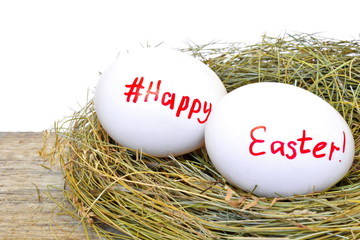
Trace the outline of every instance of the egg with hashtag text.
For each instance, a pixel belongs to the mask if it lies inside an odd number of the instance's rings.
[[[95,111],[102,126],[112,139],[121,145],[157,157],[176,156],[188,153],[199,148],[204,145],[204,132],[207,121],[217,103],[226,93],[226,89],[217,75],[206,65],[192,56],[174,50],[159,48],[143,48],[119,55],[118,59],[103,73],[96,87],[94,99]]]
[[[291,196],[297,194],[305,194],[324,191],[335,184],[345,176],[353,162],[355,149],[353,135],[346,121],[332,106],[314,94],[299,87],[287,84],[270,82],[264,82],[246,85],[231,92],[220,101],[210,117],[205,129],[205,143],[210,159],[218,171],[232,184],[246,191],[251,192],[259,196],[272,197]]]

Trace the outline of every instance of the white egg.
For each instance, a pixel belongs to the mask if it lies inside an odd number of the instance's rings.
[[[210,117],[205,130],[205,142],[210,159],[218,171],[232,184],[246,191],[265,197],[288,196],[324,191],[342,179],[351,166],[354,156],[354,141],[351,131],[343,117],[329,104],[317,96],[308,91],[288,84],[263,82],[243,86],[231,92],[220,101]]]
[[[111,65],[102,75],[96,87],[94,100],[96,112],[100,122],[109,135],[119,144],[134,149],[138,149],[148,154],[160,157],[167,156],[171,154],[175,156],[187,153],[203,146],[205,125],[216,104],[226,93],[226,89],[216,74],[208,67],[200,61],[191,56],[177,51],[158,48],[144,48],[120,55],[116,62]]]

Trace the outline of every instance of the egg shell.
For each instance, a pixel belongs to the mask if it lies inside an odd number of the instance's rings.
[[[265,197],[288,196],[324,191],[342,179],[351,166],[354,156],[354,141],[351,131],[343,117],[329,104],[314,94],[304,89],[287,84],[270,82],[264,82],[246,85],[231,92],[221,100],[210,117],[205,129],[205,140],[210,159],[218,171],[232,184],[246,191]]]
[[[110,136],[118,143],[129,148],[144,151],[142,152],[158,157],[175,156],[184,154],[204,146],[204,131],[207,120],[217,102],[226,94],[226,89],[216,74],[207,66],[193,57],[178,51],[159,48],[144,48],[121,54],[118,58],[102,75],[97,85],[94,98],[95,110],[101,124]]]

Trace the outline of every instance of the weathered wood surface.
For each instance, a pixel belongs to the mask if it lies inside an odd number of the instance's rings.
[[[86,239],[83,227],[79,222],[68,215],[64,214],[54,201],[48,195],[61,202],[64,198],[61,190],[63,186],[63,178],[57,163],[51,170],[41,165],[49,166],[38,154],[38,150],[42,147],[42,133],[0,133],[0,240],[11,239],[67,239],[71,240],[80,239]],[[89,239],[99,239],[94,232],[90,232]]]

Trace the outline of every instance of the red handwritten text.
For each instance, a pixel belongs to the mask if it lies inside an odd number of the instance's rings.
[[[144,96],[143,99],[144,102],[153,101],[158,102],[164,106],[168,107],[170,109],[175,111],[175,116],[180,117],[183,113],[187,114],[187,118],[190,119],[195,115],[198,114],[206,115],[204,116],[198,116],[197,120],[201,125],[207,121],[212,109],[212,104],[206,101],[202,102],[202,101],[196,98],[192,99],[188,96],[177,96],[176,93],[166,91],[165,93],[160,91],[162,81],[158,80],[156,84],[151,80],[147,88],[143,85],[144,81],[144,77],[140,78],[136,77],[131,84],[127,84],[124,86],[130,90],[124,93],[127,102],[131,101],[134,103],[138,102],[140,96]]]
[[[270,153],[276,155],[274,154],[279,154],[285,157],[290,160],[296,158],[300,154],[311,154],[315,158],[322,158],[327,157],[328,160],[332,160],[334,152],[342,150],[343,154],[345,151],[346,139],[346,135],[344,131],[342,132],[343,136],[342,149],[333,142],[328,142],[322,141],[318,142],[314,142],[313,138],[309,136],[306,130],[302,130],[302,133],[300,137],[291,141],[286,142],[278,140],[274,141],[266,141],[264,134],[266,134],[266,126],[258,126],[251,129],[250,134],[251,142],[249,146],[249,150],[250,154],[254,156],[258,156]]]

